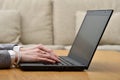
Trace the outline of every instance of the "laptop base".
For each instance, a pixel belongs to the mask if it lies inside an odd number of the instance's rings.
[[[46,66],[36,66],[37,64],[34,65],[34,62],[32,65],[34,66],[29,66],[29,65],[28,63],[28,67],[26,63],[21,63],[19,67],[21,70],[26,71],[83,71],[85,68],[85,66],[48,66],[50,65]],[[22,65],[23,65],[23,66],[22,67]]]

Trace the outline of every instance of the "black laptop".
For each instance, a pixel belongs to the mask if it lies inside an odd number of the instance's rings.
[[[82,71],[86,69],[88,69],[88,68],[90,64],[97,47],[103,34],[108,23],[113,12],[113,10],[88,10],[86,15],[81,26],[80,30],[79,30],[77,35],[74,41],[71,49],[68,55],[69,56],[59,56],[59,58],[61,61],[61,62],[53,64],[52,63],[40,62],[28,62],[20,63],[19,65],[20,69],[24,70],[37,71],[35,70],[40,71]]]

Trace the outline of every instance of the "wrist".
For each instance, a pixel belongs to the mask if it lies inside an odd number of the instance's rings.
[[[15,65],[18,65],[21,59],[21,55],[20,51],[22,47],[20,46],[14,46],[13,51],[15,51],[16,52],[15,57]]]
[[[16,52],[15,63],[15,65],[18,65],[21,60],[21,53],[20,52]]]

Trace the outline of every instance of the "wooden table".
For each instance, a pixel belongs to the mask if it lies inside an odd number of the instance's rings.
[[[120,52],[112,51],[96,51],[96,53],[88,70],[81,72],[68,72],[64,71],[66,72],[49,71],[43,72],[45,71],[39,71],[35,72],[31,71],[28,72],[22,71],[18,69],[12,69],[4,70],[0,70],[0,80],[120,80]],[[54,52],[60,53],[58,54],[60,55],[67,55],[68,51],[62,50],[59,50]]]

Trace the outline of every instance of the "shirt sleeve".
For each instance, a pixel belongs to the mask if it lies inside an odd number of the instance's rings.
[[[0,69],[10,68],[11,64],[11,60],[8,50],[0,50]]]
[[[14,46],[17,46],[17,44],[0,44],[0,50],[13,50]]]

